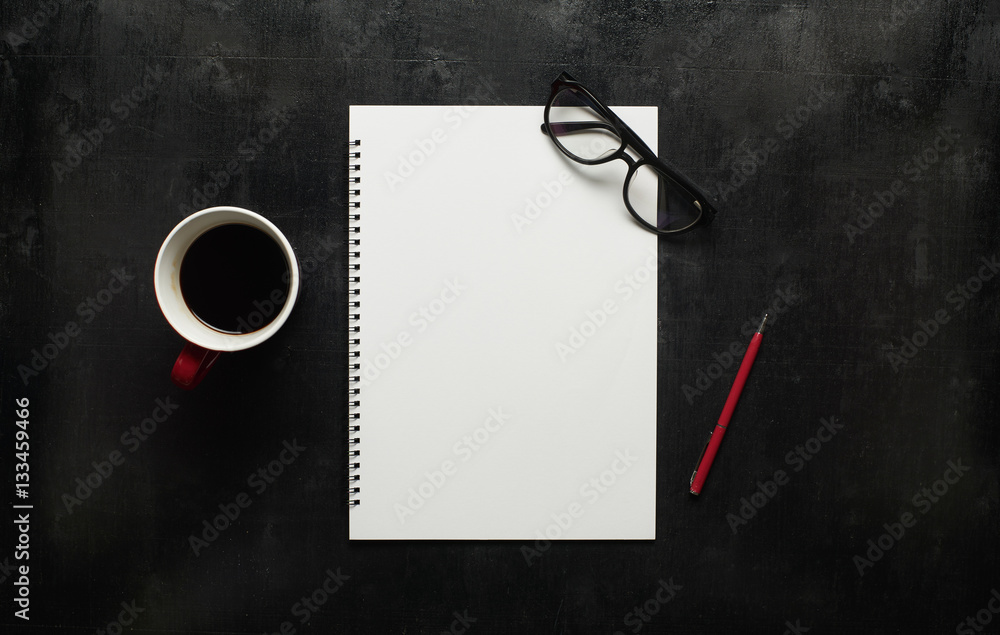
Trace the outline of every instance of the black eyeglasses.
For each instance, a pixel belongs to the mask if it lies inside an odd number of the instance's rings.
[[[564,154],[575,161],[587,165],[596,165],[622,158],[629,166],[623,190],[624,202],[631,215],[647,230],[664,235],[676,235],[710,223],[717,212],[706,195],[687,178],[660,158],[613,112],[577,81],[564,71],[552,84],[552,92],[544,111],[544,123],[541,128]],[[624,150],[629,146],[641,157],[637,161]]]

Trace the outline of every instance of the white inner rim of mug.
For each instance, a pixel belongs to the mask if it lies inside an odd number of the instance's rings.
[[[299,266],[291,245],[277,227],[263,217],[251,211],[234,207],[214,207],[193,214],[176,226],[168,236],[161,247],[154,269],[154,289],[163,314],[174,329],[188,341],[208,349],[222,351],[235,351],[250,348],[268,339],[282,326],[290,314],[297,297],[299,286]],[[279,244],[289,264],[289,275],[287,298],[282,308],[271,322],[252,332],[241,334],[224,333],[209,327],[194,315],[188,307],[182,295],[180,284],[180,268],[187,250],[199,236],[216,227],[236,223],[249,225],[264,232]]]

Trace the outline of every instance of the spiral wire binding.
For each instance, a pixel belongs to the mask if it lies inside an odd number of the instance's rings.
[[[349,140],[348,165],[349,176],[348,203],[348,332],[349,370],[348,411],[348,506],[353,507],[360,505],[360,379],[360,236],[361,179],[360,174],[361,140]]]

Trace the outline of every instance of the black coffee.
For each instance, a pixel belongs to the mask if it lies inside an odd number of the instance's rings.
[[[227,224],[208,230],[194,241],[183,258],[180,271],[180,288],[186,303],[195,316],[209,327],[222,332],[236,334],[256,331],[273,321],[287,300],[289,285],[289,265],[282,249],[272,237],[257,228],[242,224]]]

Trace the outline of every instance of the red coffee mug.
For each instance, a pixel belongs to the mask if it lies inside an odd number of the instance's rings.
[[[189,390],[199,384],[222,352],[243,350],[259,344],[272,336],[288,319],[298,295],[300,280],[299,266],[291,245],[278,228],[265,218],[251,211],[235,207],[213,207],[188,216],[171,231],[161,246],[154,268],[154,289],[161,310],[170,325],[187,341],[172,369],[171,377],[176,386]],[[274,319],[257,330],[245,333],[230,333],[213,328],[198,318],[189,307],[181,291],[180,276],[181,265],[188,250],[198,237],[211,229],[230,224],[249,225],[271,237],[280,248],[287,260],[288,268],[287,290],[283,304]]]

